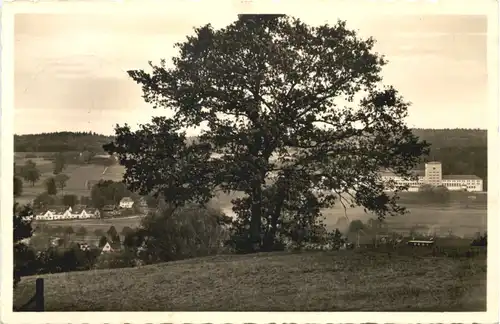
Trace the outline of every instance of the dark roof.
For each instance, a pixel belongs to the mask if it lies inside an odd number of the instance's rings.
[[[481,180],[481,178],[480,178],[475,175],[443,175],[442,178],[444,180]]]

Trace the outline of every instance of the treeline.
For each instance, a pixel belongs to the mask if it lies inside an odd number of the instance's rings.
[[[53,133],[47,133],[23,135],[14,135],[14,152],[73,152],[90,151],[98,153],[104,153],[102,146],[105,144],[110,142],[114,137],[102,135],[92,132],[55,132]]]
[[[487,130],[481,129],[423,129],[417,128],[413,129],[413,133],[422,139],[432,143],[433,146],[441,148],[450,147],[470,147],[487,146]]]

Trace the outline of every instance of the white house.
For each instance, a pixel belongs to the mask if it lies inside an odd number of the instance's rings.
[[[125,197],[123,198],[122,198],[119,204],[120,208],[124,208],[129,209],[133,207],[134,201],[129,197]]]
[[[108,253],[118,251],[120,250],[120,245],[117,243],[115,243],[117,244],[108,242],[103,246],[101,254],[106,253]]]

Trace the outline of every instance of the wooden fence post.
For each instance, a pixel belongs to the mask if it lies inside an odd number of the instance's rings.
[[[35,307],[36,311],[43,312],[44,310],[44,279],[42,278],[37,278],[36,280],[36,284],[35,303]]]

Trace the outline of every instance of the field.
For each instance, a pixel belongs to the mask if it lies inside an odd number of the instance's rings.
[[[470,258],[445,256],[415,255],[409,253],[354,250],[331,252],[285,253],[263,253],[255,255],[223,255],[133,268],[79,272],[45,275],[45,303],[47,311],[285,311],[486,311],[486,260],[485,253]],[[23,305],[33,294],[35,277],[24,277],[14,293],[14,305]]]
[[[77,165],[71,164],[66,166],[66,169],[62,172],[69,176],[66,187],[63,191],[59,191],[59,193],[68,194],[74,194],[78,196],[90,196],[90,191],[86,186],[88,180],[108,180],[121,181],[125,169],[119,165],[115,165],[108,168],[100,165],[96,165],[92,164],[88,165]],[[52,161],[39,158],[30,159],[35,162],[41,173],[40,179],[33,187],[29,182],[24,182],[23,187],[23,192],[22,196],[16,199],[19,203],[24,204],[31,202],[36,196],[45,191],[44,181],[48,178],[52,176],[53,166]],[[23,165],[27,160],[27,159],[16,157],[16,163],[19,165]]]
[[[60,226],[64,227],[69,226],[73,227],[75,230],[80,227],[85,227],[88,232],[93,232],[98,229],[100,229],[104,231],[108,230],[110,226],[114,226],[119,233],[125,227],[135,228],[139,225],[141,218],[140,216],[132,216],[128,217],[106,219],[74,220],[47,221],[33,221],[33,228],[40,224],[44,224],[51,227],[55,227]]]
[[[387,222],[390,229],[398,232],[407,233],[413,228],[419,228],[419,231],[427,234],[446,235],[451,234],[462,237],[469,237],[473,236],[478,232],[483,232],[487,230],[487,213],[486,204],[467,208],[456,203],[449,206],[427,206],[412,204],[402,204],[409,209],[409,214],[402,216],[388,217]],[[347,217],[350,221],[355,220],[360,220],[365,223],[371,218],[376,216],[365,213],[362,208],[348,208],[346,212],[342,206],[336,206],[323,211],[326,226],[331,230],[337,228],[341,230],[345,229],[346,225],[338,226],[338,221]],[[231,199],[242,196],[238,194],[228,195],[220,194],[213,202],[213,206],[219,206],[228,214],[233,214],[231,207]]]

